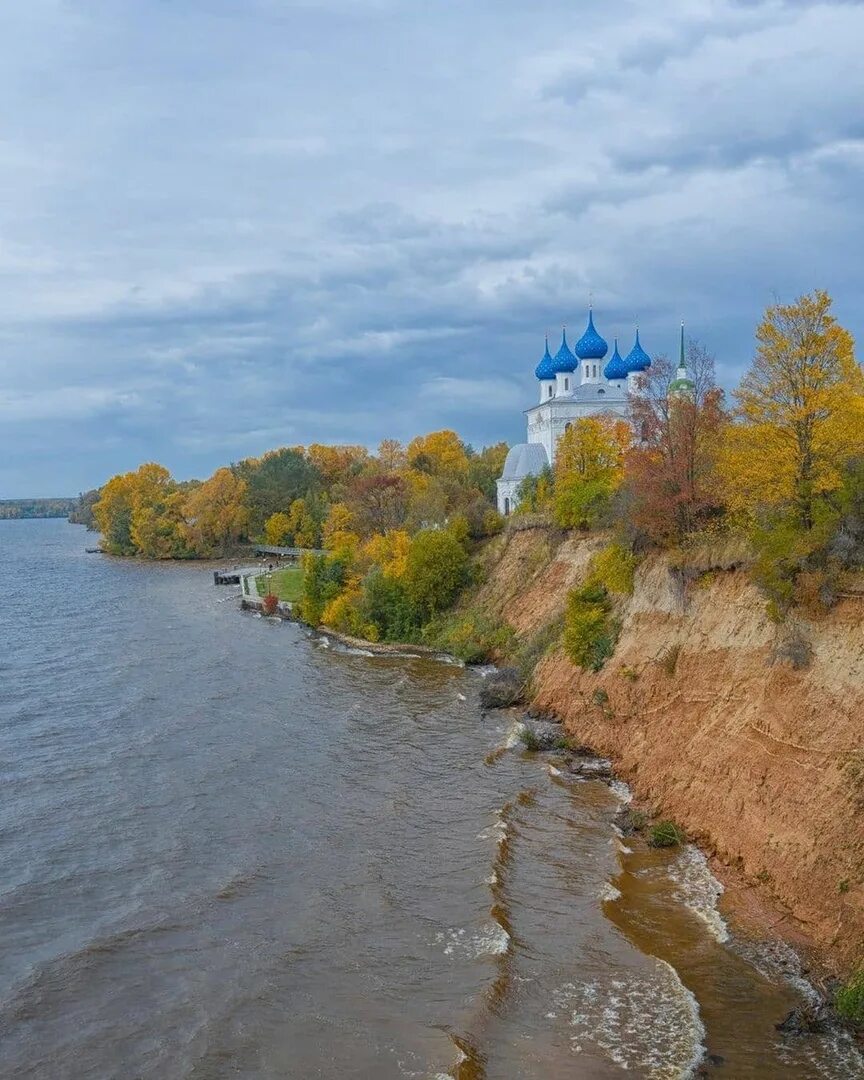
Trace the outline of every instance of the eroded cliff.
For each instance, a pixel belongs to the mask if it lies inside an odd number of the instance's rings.
[[[790,937],[801,933],[841,970],[847,970],[864,957],[864,596],[843,598],[829,614],[778,627],[766,617],[765,602],[743,570],[709,572],[689,579],[657,555],[639,565],[633,595],[622,602],[622,630],[614,655],[597,675],[577,668],[558,650],[542,660],[536,672],[536,706],[558,714],[575,737],[615,760],[618,772],[650,807],[682,824],[730,873],[739,886],[769,898]],[[529,635],[563,613],[568,590],[584,578],[591,557],[604,543],[604,538],[563,538],[540,528],[502,536],[488,555],[487,580],[476,599],[488,610],[497,610],[520,635]]]

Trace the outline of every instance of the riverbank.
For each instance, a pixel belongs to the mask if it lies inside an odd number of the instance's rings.
[[[846,597],[826,616],[779,626],[767,618],[764,601],[745,572],[717,565],[687,580],[659,554],[644,561],[638,569],[633,595],[623,604],[621,633],[614,655],[598,674],[575,668],[559,649],[544,656],[535,670],[533,708],[559,716],[571,737],[610,758],[641,804],[658,816],[674,819],[704,850],[725,887],[723,904],[733,916],[785,939],[827,977],[847,977],[861,964],[864,935],[864,752],[860,723],[864,710],[864,598]],[[563,616],[568,591],[584,581],[592,558],[608,541],[602,536],[580,536],[537,527],[502,535],[487,546],[482,583],[467,600],[473,608],[510,627],[518,641],[534,640]],[[418,646],[380,645],[345,637],[346,645],[369,652],[422,652]],[[791,642],[802,643],[809,662],[797,666]]]
[[[633,594],[622,607],[620,636],[613,656],[597,674],[576,668],[559,650],[547,655],[536,668],[533,706],[561,717],[570,735],[612,759],[639,799],[657,814],[675,819],[708,853],[727,885],[727,901],[760,920],[820,961],[828,972],[846,977],[861,963],[864,934],[864,751],[861,728],[864,704],[864,600],[848,598],[823,618],[778,627],[765,615],[765,603],[743,571],[713,568],[688,583],[659,555],[639,566]],[[540,528],[504,537],[490,564],[479,601],[524,637],[562,616],[568,590],[583,581],[592,555],[603,546],[603,538],[556,537]],[[788,657],[791,638],[805,642],[810,662],[797,668]]]

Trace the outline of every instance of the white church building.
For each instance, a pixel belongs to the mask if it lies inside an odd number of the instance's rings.
[[[539,402],[527,410],[527,442],[510,447],[502,475],[497,482],[497,500],[499,512],[508,516],[518,504],[518,488],[526,477],[540,475],[545,468],[554,465],[557,443],[566,428],[579,417],[608,413],[626,418],[628,393],[634,390],[638,375],[649,368],[652,361],[641,345],[637,328],[634,346],[625,357],[621,357],[616,339],[612,357],[603,364],[609,347],[594,327],[593,311],[589,310],[588,326],[571,351],[564,330],[560,348],[554,357],[550,354],[547,339],[545,353],[534,371],[539,385]]]

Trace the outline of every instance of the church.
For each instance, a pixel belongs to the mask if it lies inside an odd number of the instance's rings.
[[[588,323],[585,331],[571,351],[564,330],[560,347],[554,356],[550,354],[547,337],[545,352],[534,372],[539,386],[539,402],[527,410],[527,442],[510,447],[502,475],[497,482],[497,500],[499,512],[506,516],[518,505],[518,488],[526,477],[539,475],[546,467],[554,465],[557,442],[567,427],[578,418],[605,413],[626,418],[628,393],[633,391],[639,375],[650,367],[651,359],[642,347],[637,328],[633,347],[625,357],[621,356],[616,338],[612,355],[604,365],[609,345],[594,327],[593,310],[589,308]]]

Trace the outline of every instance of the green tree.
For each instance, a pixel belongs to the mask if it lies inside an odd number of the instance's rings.
[[[321,477],[316,467],[297,448],[282,448],[265,455],[259,462],[248,466],[248,489],[247,498],[250,516],[250,528],[253,533],[260,534],[267,519],[274,513],[285,510],[297,499],[321,491]]]
[[[465,549],[451,531],[443,529],[424,529],[413,537],[408,553],[404,581],[407,596],[423,615],[429,617],[449,606],[466,581],[468,572],[468,557]]]

